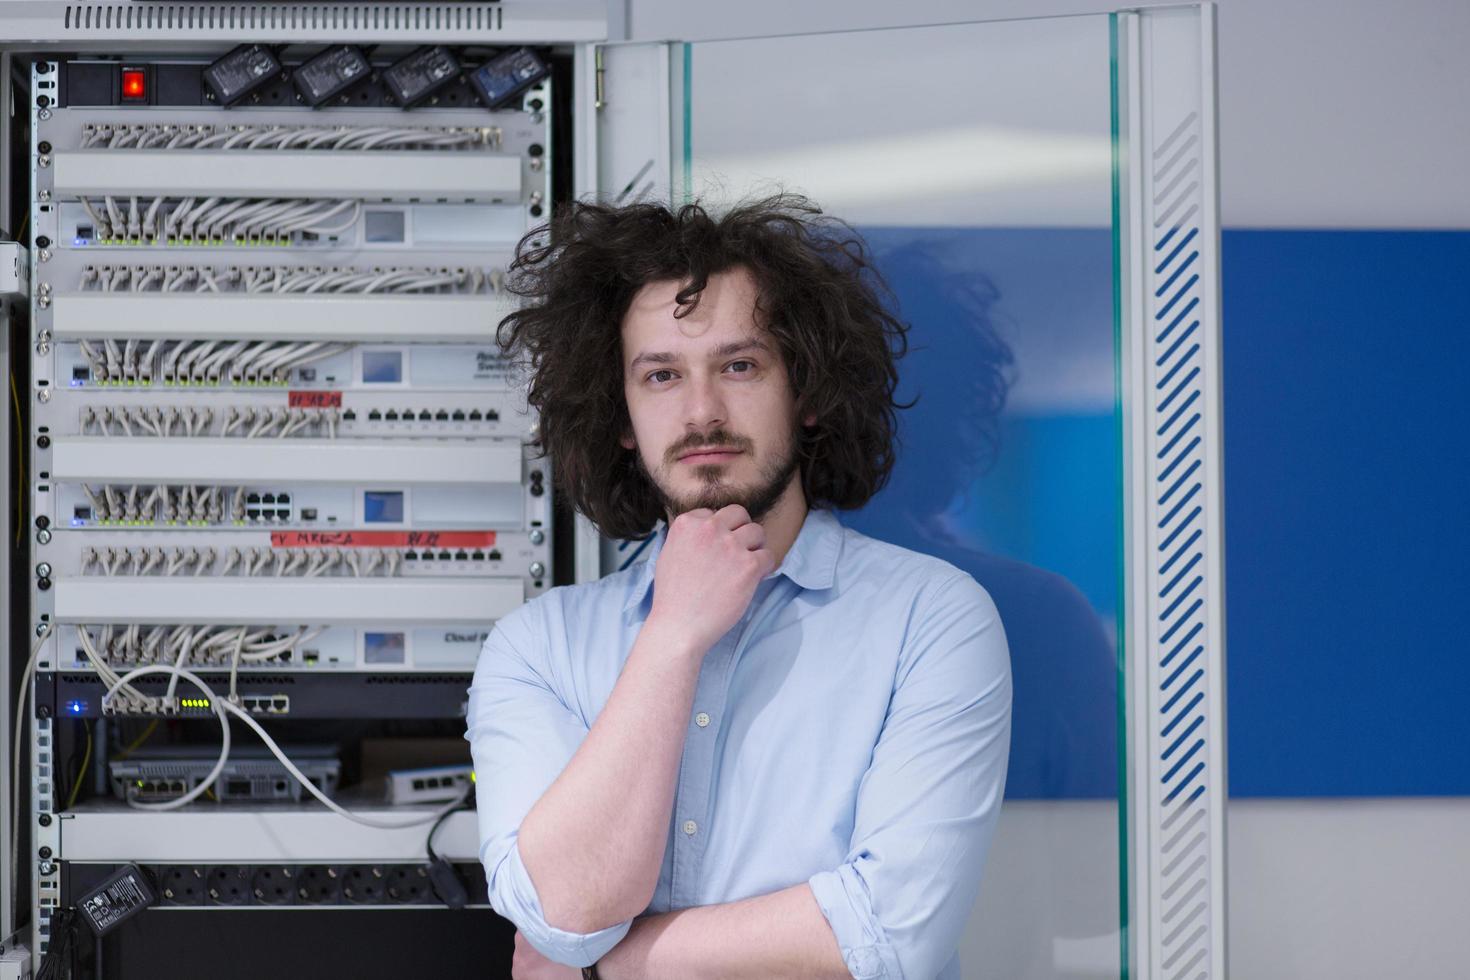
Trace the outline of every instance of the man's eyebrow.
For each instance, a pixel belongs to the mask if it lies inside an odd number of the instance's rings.
[[[655,352],[643,352],[639,354],[630,362],[629,369],[635,369],[641,364],[670,364],[677,363],[678,359],[676,355],[670,352]]]
[[[715,358],[724,358],[735,354],[753,350],[769,352],[771,348],[762,340],[755,337],[747,337],[720,345],[711,352]]]

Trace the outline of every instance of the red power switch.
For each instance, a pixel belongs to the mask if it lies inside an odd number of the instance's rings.
[[[121,73],[122,83],[122,100],[130,102],[141,102],[146,100],[145,70],[140,69],[123,68]]]

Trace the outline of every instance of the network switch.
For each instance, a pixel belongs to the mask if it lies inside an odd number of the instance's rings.
[[[154,749],[144,746],[125,759],[115,759],[109,763],[110,784],[115,798],[143,802],[155,802],[179,797],[203,782],[214,768],[219,751],[213,746],[164,746]],[[300,802],[306,791],[279,762],[263,748],[245,746],[233,748],[229,759],[210,790],[217,803]],[[335,794],[341,768],[336,745],[291,745],[288,750],[292,761],[317,788],[330,797]]]

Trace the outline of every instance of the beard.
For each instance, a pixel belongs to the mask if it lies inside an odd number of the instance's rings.
[[[678,463],[679,456],[698,448],[727,448],[750,454],[754,447],[751,440],[721,428],[705,433],[692,433],[666,449],[663,465],[655,472],[648,471],[641,452],[636,452],[639,466],[655,491],[670,519],[688,511],[699,509],[717,510],[733,504],[741,505],[757,523],[773,509],[798,471],[799,465],[794,434],[763,464],[755,482],[744,486],[727,481],[725,477],[726,464],[696,465],[691,472],[701,486],[693,492],[676,495],[670,488],[670,472]]]

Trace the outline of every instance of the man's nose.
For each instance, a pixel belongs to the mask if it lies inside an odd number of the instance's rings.
[[[726,423],[728,415],[727,409],[717,383],[711,380],[695,379],[686,386],[685,425],[687,430],[693,431],[716,428]]]

